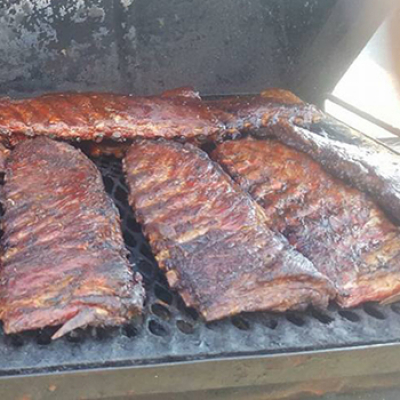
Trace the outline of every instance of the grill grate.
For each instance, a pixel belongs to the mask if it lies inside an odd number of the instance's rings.
[[[304,313],[290,313],[282,314],[260,313],[244,314],[225,320],[204,324],[195,310],[186,308],[181,299],[169,290],[165,278],[158,269],[149,246],[146,242],[127,202],[127,189],[123,179],[120,161],[110,158],[102,158],[95,161],[103,174],[105,185],[120,210],[125,241],[130,251],[130,260],[134,269],[143,274],[147,296],[144,315],[130,324],[119,328],[89,328],[74,332],[59,340],[52,342],[50,338],[55,329],[51,328],[19,335],[5,336],[0,330],[0,375],[7,375],[114,366],[152,364],[166,361],[191,360],[231,356],[325,349],[400,341],[400,303],[385,307],[374,304],[368,304],[352,310],[340,310],[332,304],[326,313],[311,309]]]

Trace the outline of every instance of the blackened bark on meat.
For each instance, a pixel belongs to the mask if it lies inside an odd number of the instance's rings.
[[[283,237],[266,228],[264,211],[224,173],[221,168],[210,160],[206,153],[191,145],[165,141],[140,140],[133,144],[124,160],[124,167],[130,192],[129,199],[138,220],[142,225],[160,267],[165,273],[170,286],[178,291],[187,305],[197,308],[206,320],[215,320],[244,311],[302,309],[311,303],[318,307],[325,307],[334,293],[332,286],[325,276],[317,272],[312,263],[292,248]]]
[[[35,138],[19,143],[10,155],[7,165],[3,197],[5,210],[2,243],[4,252],[1,258],[1,316],[6,334],[52,326],[63,325],[52,338],[57,338],[78,327],[122,324],[141,312],[144,294],[140,275],[132,272],[127,260],[127,251],[123,243],[118,212],[111,200],[105,192],[101,176],[93,163],[80,151],[65,143],[57,142],[47,138]]]
[[[308,156],[274,140],[256,140],[250,138],[239,141],[228,141],[217,146],[211,157],[221,164],[224,168],[266,211],[268,227],[285,235],[293,246],[312,261],[319,271],[327,275],[338,287],[338,303],[345,307],[351,307],[367,301],[383,301],[400,295],[400,232],[368,196],[326,173],[320,166]]]
[[[309,155],[333,175],[350,183],[360,190],[369,193],[387,213],[400,221],[400,156],[357,131],[318,110],[315,106],[304,103],[290,92],[277,89],[265,90],[260,96],[236,97],[230,97],[226,99],[209,103],[211,105],[228,113],[229,117],[225,121],[229,129],[237,129],[250,132],[259,137],[275,136],[278,140]]]

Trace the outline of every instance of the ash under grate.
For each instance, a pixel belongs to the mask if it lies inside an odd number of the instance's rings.
[[[98,367],[146,364],[177,360],[192,360],[218,357],[325,349],[342,347],[395,342],[399,340],[400,324],[400,303],[385,307],[374,304],[368,304],[352,310],[339,310],[334,304],[325,312],[311,309],[304,313],[290,313],[282,314],[260,313],[243,314],[221,321],[204,324],[195,310],[186,307],[181,299],[170,290],[151,253],[151,249],[142,234],[127,201],[127,188],[123,178],[120,161],[112,158],[102,158],[95,161],[102,173],[107,191],[111,195],[120,211],[125,242],[130,252],[130,261],[134,269],[143,275],[147,298],[143,316],[129,324],[119,328],[94,328],[80,329],[54,342],[49,339],[56,328],[50,328],[18,335],[5,336],[0,329],[0,375],[6,375]]]

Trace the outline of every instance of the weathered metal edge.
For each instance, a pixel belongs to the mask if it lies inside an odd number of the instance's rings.
[[[324,392],[324,387],[329,391],[344,387],[349,390],[372,387],[393,387],[400,384],[400,344],[392,344],[368,346],[330,350],[280,354],[170,363],[147,366],[137,366],[24,375],[0,378],[0,396],[1,400],[22,399],[26,400],[47,399],[69,400],[74,399],[104,399],[112,397],[135,396],[156,396],[161,394],[206,391],[215,391],[231,388],[256,387],[275,388],[284,384],[287,390],[300,386],[304,391],[316,394]]]

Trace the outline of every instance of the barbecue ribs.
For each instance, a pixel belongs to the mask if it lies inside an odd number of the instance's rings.
[[[259,137],[266,137],[274,135],[280,141],[309,155],[333,175],[350,183],[362,191],[369,193],[380,206],[400,222],[400,156],[362,134],[320,111],[314,106],[303,102],[290,92],[279,89],[269,89],[256,96],[231,97],[221,100],[209,102],[210,106],[228,113],[221,116],[229,130],[236,129],[247,132]]]
[[[274,140],[263,140],[246,139],[238,141],[228,141],[217,146],[212,155],[244,190],[248,191],[252,196],[265,210],[269,227],[283,234],[295,248],[312,261],[319,271],[327,276],[336,284],[338,291],[338,302],[341,306],[350,307],[368,301],[381,301],[400,293],[400,232],[366,195],[327,174],[318,164],[305,154],[294,150]]]
[[[199,98],[198,94],[189,89],[185,88],[167,92],[157,97],[137,97],[104,93],[60,93],[43,95],[38,97],[16,100],[8,98],[0,98],[0,134],[7,139],[19,134],[30,136],[47,136],[62,139],[94,140],[100,142],[104,137],[117,141],[122,141],[140,136],[148,138],[160,137],[169,138],[181,138],[189,140],[205,140],[210,137],[214,139],[225,132],[225,127],[220,118],[230,119],[220,110],[213,111]]]
[[[283,237],[266,228],[264,211],[245,193],[201,150],[193,146],[162,140],[139,140],[133,144],[124,160],[124,167],[130,192],[129,199],[138,220],[142,225],[160,267],[165,273],[170,286],[178,291],[187,305],[197,308],[206,320],[214,320],[244,311],[301,309],[311,303],[320,307],[326,306],[334,291],[329,281],[313,267],[312,263],[292,248]]]
[[[88,325],[120,325],[142,310],[144,294],[140,275],[132,273],[129,266],[120,228],[118,212],[111,200],[105,192],[101,176],[93,163],[80,151],[67,144],[44,138],[36,138],[19,143],[9,157],[3,196],[5,211],[3,222],[4,235],[2,241],[4,252],[1,258],[1,317],[4,323],[4,331],[8,334],[50,326],[63,325],[52,338],[57,338],[76,328]]]

